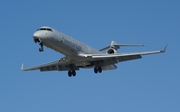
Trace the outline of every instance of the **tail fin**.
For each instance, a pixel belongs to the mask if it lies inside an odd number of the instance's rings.
[[[111,46],[118,45],[115,41],[111,41]]]
[[[116,50],[120,48],[119,44],[118,44],[114,41],[112,41],[110,47],[111,48],[117,49]]]

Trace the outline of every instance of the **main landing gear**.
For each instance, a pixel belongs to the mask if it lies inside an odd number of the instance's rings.
[[[68,72],[68,76],[71,77],[72,76],[76,76],[76,71],[74,70],[69,70]]]
[[[100,67],[95,67],[94,69],[94,73],[98,74],[96,73],[99,73],[97,72],[102,73],[102,68]]]
[[[76,74],[76,71],[74,70],[69,70],[68,73],[69,78],[70,77],[74,76],[75,78]],[[98,74],[96,73],[102,73],[102,68],[100,67],[95,67],[94,69],[94,73]]]

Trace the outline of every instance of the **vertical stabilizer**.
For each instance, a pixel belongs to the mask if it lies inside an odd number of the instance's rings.
[[[117,46],[118,44],[114,41],[112,41],[110,47],[111,48],[117,49],[116,50],[120,48],[121,47]]]
[[[111,41],[111,46],[117,45],[117,43],[115,41]]]

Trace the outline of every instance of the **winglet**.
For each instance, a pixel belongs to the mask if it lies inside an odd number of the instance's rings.
[[[24,70],[24,64],[22,62],[21,70]]]
[[[162,51],[161,49],[161,52],[165,52],[168,45],[168,43]]]

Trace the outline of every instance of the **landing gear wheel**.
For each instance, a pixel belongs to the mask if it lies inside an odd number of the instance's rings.
[[[96,73],[99,73],[97,72],[102,73],[102,68],[100,67],[95,67],[94,69],[94,73],[98,74]]]
[[[43,52],[43,49],[41,48],[39,48],[39,52]]]
[[[100,67],[98,67],[98,72],[101,73],[102,73],[102,68]]]
[[[94,69],[94,73],[96,73],[97,75],[98,71],[96,66]]]
[[[74,70],[72,70],[72,75],[75,76],[76,76],[76,71]]]
[[[68,76],[71,77],[72,76],[71,71],[68,71]]]
[[[69,70],[68,72],[68,76],[71,77],[72,76],[76,76],[76,71],[74,70]]]

